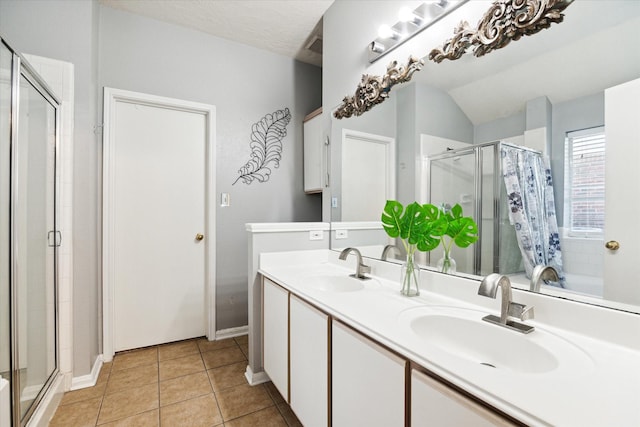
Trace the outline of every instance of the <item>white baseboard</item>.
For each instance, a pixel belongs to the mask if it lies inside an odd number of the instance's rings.
[[[55,413],[62,398],[64,393],[64,379],[62,375],[58,375],[45,395],[27,424],[27,427],[47,427],[51,419]]]
[[[216,331],[215,336],[215,340],[219,340],[238,336],[247,335],[248,333],[248,325],[245,326],[237,327]]]
[[[72,378],[70,390],[76,390],[80,389],[94,386],[96,384],[101,368],[103,364],[103,359],[102,355],[98,355],[95,361],[90,374]]]
[[[245,372],[245,377],[250,385],[254,386],[260,384],[270,381],[270,379],[267,374],[263,371],[255,373],[251,369],[250,365],[248,365]]]

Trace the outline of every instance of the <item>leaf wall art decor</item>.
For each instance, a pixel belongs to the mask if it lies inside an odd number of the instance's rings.
[[[290,109],[286,108],[264,116],[259,122],[255,123],[252,127],[250,147],[251,149],[250,159],[243,167],[238,170],[239,175],[232,185],[241,180],[248,185],[255,181],[262,182],[268,181],[272,172],[271,168],[278,168],[282,155],[282,139],[286,136],[287,132],[286,128],[291,119]]]

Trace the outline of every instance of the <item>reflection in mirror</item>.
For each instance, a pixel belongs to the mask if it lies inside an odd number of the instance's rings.
[[[636,312],[640,312],[640,289],[629,284],[640,279],[636,260],[640,258],[640,234],[620,227],[640,210],[640,195],[634,187],[629,193],[629,183],[640,180],[634,162],[639,131],[631,125],[639,118],[640,54],[637,44],[640,25],[640,1],[575,1],[565,11],[565,21],[480,58],[467,55],[456,61],[437,64],[427,60],[423,70],[415,74],[412,82],[395,88],[391,97],[362,116],[332,121],[332,136],[342,135],[347,129],[396,140],[395,199],[406,205],[414,200],[439,205],[462,205],[465,215],[473,216],[481,229],[479,243],[453,253],[459,274],[483,276],[493,271],[508,274],[515,285],[529,290],[531,273],[536,264],[552,264],[566,280],[554,283],[543,281],[540,292]],[[515,200],[510,200],[505,181],[500,146],[510,144],[549,160],[553,201],[545,203],[556,218],[557,241],[548,241],[554,230],[546,232],[543,249],[530,245],[534,255],[523,254],[523,237],[517,235],[517,222],[508,216]],[[332,227],[341,231],[341,240],[332,232],[332,248],[363,247],[363,255],[380,258],[385,245],[392,243],[372,218],[379,218],[383,204],[363,218],[351,217],[348,223],[342,222],[341,209],[345,202],[340,177],[348,167],[333,150],[332,167]],[[426,266],[435,266],[442,253],[437,250],[418,259]],[[403,260],[404,254],[392,251],[387,259]],[[360,182],[360,193],[367,194],[367,182]],[[617,252],[604,246],[614,247],[613,240],[621,247]],[[545,205],[542,196],[537,203]],[[462,14],[468,4],[458,10]]]

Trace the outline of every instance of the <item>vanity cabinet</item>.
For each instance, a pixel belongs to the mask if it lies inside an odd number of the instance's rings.
[[[290,406],[298,418],[305,427],[324,427],[328,426],[329,366],[329,317],[325,314],[295,296],[291,295],[290,302]]]
[[[460,394],[436,380],[417,370],[412,370],[411,375],[411,426],[428,426],[432,425],[443,427],[472,426],[476,427],[515,426],[513,424],[470,399]]]
[[[336,319],[269,279],[263,277],[263,365],[266,373],[305,427],[398,426],[515,426],[498,413],[425,374],[418,365],[386,348],[380,344]]]
[[[322,114],[322,108],[319,108],[305,117],[303,124],[304,152],[304,191],[309,194],[322,192],[324,187],[325,175],[324,176],[326,150],[323,139]]]
[[[270,280],[265,278],[263,284],[263,366],[265,371],[282,396],[288,401],[289,391],[288,387],[289,337],[289,292]]]
[[[405,372],[407,361],[390,352],[374,342],[348,327],[334,320],[332,324],[332,427],[363,426],[374,427],[405,426]]]

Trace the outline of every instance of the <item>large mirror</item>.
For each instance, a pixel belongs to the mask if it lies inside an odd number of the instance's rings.
[[[564,281],[543,285],[540,292],[640,313],[640,292],[637,285],[637,266],[628,270],[620,263],[635,264],[640,257],[640,231],[634,227],[635,217],[629,215],[629,207],[640,207],[640,181],[629,173],[639,167],[637,130],[621,130],[627,123],[640,121],[639,95],[629,95],[640,86],[632,82],[640,78],[640,1],[575,1],[565,11],[565,21],[478,58],[468,53],[458,60],[436,63],[426,58],[432,46],[414,54],[424,55],[425,65],[410,82],[394,87],[389,99],[359,117],[332,120],[333,149],[331,162],[332,196],[332,249],[356,246],[367,256],[380,259],[384,246],[395,243],[382,230],[379,222],[385,199],[395,199],[406,205],[415,200],[447,208],[460,203],[465,215],[473,216],[480,229],[480,241],[466,249],[454,248],[451,254],[456,261],[456,274],[477,277],[496,271],[510,276],[514,285],[529,289],[529,276],[518,239],[518,223],[508,214],[515,203],[505,184],[503,159],[509,150],[539,158],[542,165],[540,180],[548,182],[544,166],[546,157],[553,181],[551,199],[540,198],[539,204],[552,203],[561,256],[557,258]],[[435,268],[443,251],[439,248],[419,258],[426,268]],[[404,255],[401,250],[388,253],[388,261],[400,260]],[[457,13],[462,13],[469,4],[464,4]],[[635,132],[636,140],[625,138]]]

